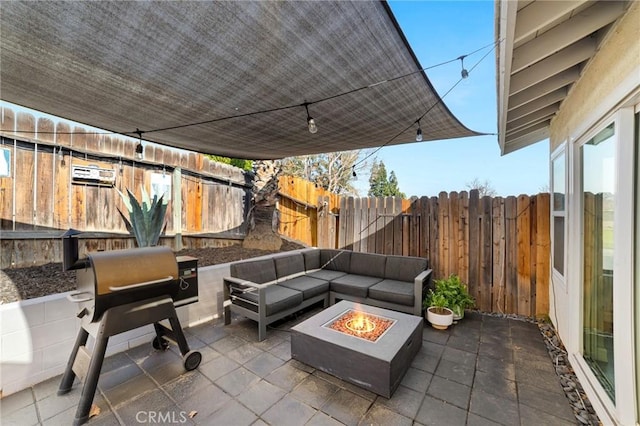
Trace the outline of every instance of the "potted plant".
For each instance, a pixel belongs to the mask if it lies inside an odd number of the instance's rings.
[[[447,300],[444,294],[436,288],[436,291],[430,289],[423,303],[426,310],[426,317],[433,327],[437,329],[443,330],[453,323],[453,311],[447,307]]]
[[[436,293],[442,294],[442,295],[446,301],[445,306],[454,312],[454,321],[461,320],[464,316],[464,310],[473,307],[476,301],[469,295],[466,285],[461,280],[459,276],[452,274],[448,278],[434,281],[436,289]]]

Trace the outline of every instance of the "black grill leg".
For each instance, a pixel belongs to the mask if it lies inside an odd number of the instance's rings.
[[[88,421],[91,407],[95,394],[99,377],[108,343],[109,337],[104,335],[101,329],[96,341],[94,349],[92,353],[87,375],[78,405],[75,418],[73,424],[75,426],[82,425]]]
[[[76,375],[73,371],[73,366],[80,346],[84,346],[86,344],[89,333],[85,329],[81,327],[77,336],[77,338],[68,361],[68,363],[57,392],[57,395],[62,395],[68,393],[71,389]]]
[[[168,318],[172,329],[175,340],[179,347],[181,354],[184,355],[190,351],[189,347],[177,316]]]

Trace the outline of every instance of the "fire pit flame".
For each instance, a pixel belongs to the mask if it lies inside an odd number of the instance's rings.
[[[390,319],[356,310],[349,310],[324,325],[327,327],[339,332],[373,342],[375,342],[392,326],[395,321]]]
[[[357,333],[365,333],[372,332],[376,328],[376,324],[370,320],[361,312],[356,312],[355,316],[351,320],[346,321],[345,326],[351,331]]]

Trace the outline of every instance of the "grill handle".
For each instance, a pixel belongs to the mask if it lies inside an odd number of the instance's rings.
[[[74,292],[70,293],[65,297],[70,301],[76,303],[84,302],[88,301],[93,300],[93,296],[92,293],[85,291],[82,291],[78,292]],[[83,297],[77,297],[82,295],[88,295]]]
[[[109,286],[109,290],[113,292],[128,290],[161,283],[169,281],[174,280],[174,277],[168,275],[168,277],[150,281],[143,282],[125,286]]]

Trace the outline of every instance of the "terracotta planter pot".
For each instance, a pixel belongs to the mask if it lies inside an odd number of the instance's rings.
[[[426,313],[427,311],[427,320],[431,323],[432,327],[438,329],[443,330],[447,328],[453,323],[453,311],[447,308],[433,307],[428,307]]]

